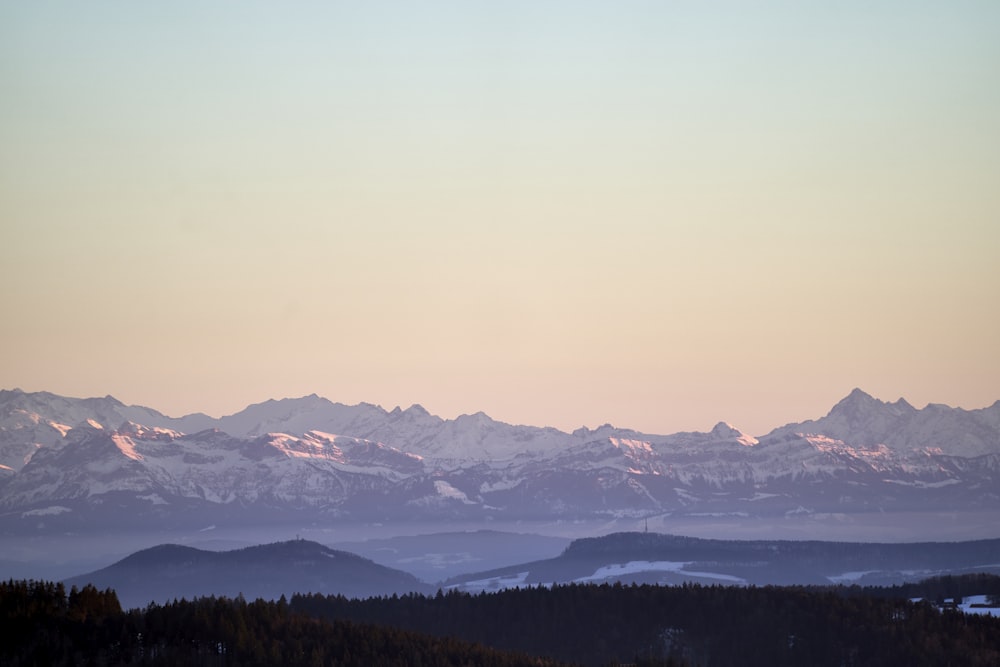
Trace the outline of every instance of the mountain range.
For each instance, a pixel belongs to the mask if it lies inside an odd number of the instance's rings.
[[[641,520],[645,517],[751,517],[825,513],[962,512],[997,513],[1000,506],[1000,401],[984,409],[968,410],[933,404],[918,410],[905,401],[883,402],[856,388],[821,418],[787,425],[755,438],[722,421],[709,431],[654,435],[609,425],[567,433],[553,428],[504,424],[481,413],[445,420],[416,405],[389,411],[373,404],[342,405],[317,396],[267,401],[218,419],[200,413],[173,419],[149,408],[126,405],[112,397],[80,399],[16,390],[0,390],[0,534],[62,533],[100,528],[188,528],[285,523],[322,526],[361,523]]]

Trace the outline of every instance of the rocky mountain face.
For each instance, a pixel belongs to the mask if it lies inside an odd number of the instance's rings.
[[[0,529],[71,529],[93,525],[175,525],[280,520],[291,515],[317,522],[344,521],[595,519],[673,515],[781,516],[788,513],[992,510],[1000,505],[1000,403],[973,411],[934,405],[918,410],[903,400],[887,404],[856,389],[820,419],[787,425],[756,438],[722,422],[707,432],[652,435],[609,426],[572,432],[500,423],[481,413],[444,420],[417,406],[389,411],[370,404],[346,406],[315,396],[264,402],[218,420],[199,414],[174,419],[149,408],[127,406],[111,397],[78,399],[15,390],[0,392]]]

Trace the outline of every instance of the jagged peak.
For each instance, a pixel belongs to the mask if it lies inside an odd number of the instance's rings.
[[[718,437],[729,437],[742,435],[741,431],[725,421],[720,421],[711,429],[711,434]]]
[[[850,394],[835,405],[831,410],[828,416],[840,416],[854,419],[881,412],[899,417],[913,413],[920,412],[902,396],[894,402],[887,402],[876,398],[856,387]],[[932,410],[951,410],[949,406],[931,403],[926,407]]]
[[[103,397],[96,397],[81,399],[81,402],[85,404],[109,404],[114,407],[118,408],[123,407],[127,407],[125,404],[110,394],[108,394]]]
[[[585,436],[592,435],[602,432],[615,431],[620,430],[610,423],[605,423],[593,429],[586,426],[582,426],[574,431],[573,435]]]
[[[327,398],[320,397],[316,392],[296,398],[288,398],[282,399],[281,403],[292,404],[301,404],[309,406],[325,405],[331,403]]]
[[[862,402],[882,402],[877,400],[870,394],[857,387],[855,387],[840,403],[849,402],[853,403]]]
[[[885,403],[873,397],[859,388],[855,388],[845,397],[833,406],[828,415],[845,414],[855,414],[860,410],[864,410],[876,406],[885,405]]]
[[[297,397],[269,398],[260,402],[248,405],[246,409],[265,406],[284,405],[294,404],[315,402],[322,399],[315,394]]]
[[[891,404],[900,409],[908,412],[912,411],[916,411],[916,408],[910,404],[905,398],[901,397],[895,402]]]
[[[494,423],[494,420],[481,410],[472,414],[463,414],[458,416],[454,421],[457,424],[461,424],[472,423],[482,425]]]
[[[743,445],[748,446],[756,445],[759,441],[755,438],[743,432],[729,423],[724,421],[719,421],[710,432],[710,435],[719,440],[733,440],[738,442]]]

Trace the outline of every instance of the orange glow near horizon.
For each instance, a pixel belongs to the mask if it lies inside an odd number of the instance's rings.
[[[0,385],[79,396],[108,395],[175,415],[196,411],[228,415],[255,401],[315,393],[343,403],[420,404],[445,418],[482,410],[498,420],[570,428],[607,422],[648,432],[709,429],[722,419],[756,436],[784,423],[819,417],[855,386],[883,399],[982,408],[1000,397],[1000,118],[1000,4],[967,1],[917,9],[893,0],[875,7],[721,7],[553,2],[475,6],[452,2],[380,9],[321,3],[282,8],[253,0],[235,9],[183,1],[158,9],[104,1],[66,7],[11,3],[0,9],[0,210]]]

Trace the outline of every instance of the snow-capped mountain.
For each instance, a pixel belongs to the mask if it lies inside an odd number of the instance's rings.
[[[887,403],[872,397],[859,389],[855,389],[832,408],[829,414],[818,420],[788,425],[775,430],[772,434],[785,433],[817,434],[848,442],[856,446],[872,448],[884,445],[897,454],[931,453],[967,458],[1000,453],[998,437],[1000,430],[1000,400],[988,408],[970,411],[932,403],[920,411],[901,398],[894,403]]]
[[[201,414],[172,419],[152,409],[125,405],[113,398],[77,399],[12,390],[0,394],[0,524],[73,526],[75,522],[224,521],[279,520],[290,513],[313,520],[401,521],[455,519],[581,519],[705,514],[780,515],[790,512],[856,512],[918,510],[991,510],[1000,505],[1000,401],[988,408],[969,411],[931,404],[920,411],[903,400],[887,404],[856,389],[820,419],[785,426],[755,438],[722,421],[708,432],[650,435],[608,425],[566,433],[550,428],[508,425],[480,413],[446,421],[417,406],[389,411],[371,404],[346,406],[315,396],[264,402],[218,420]]]

